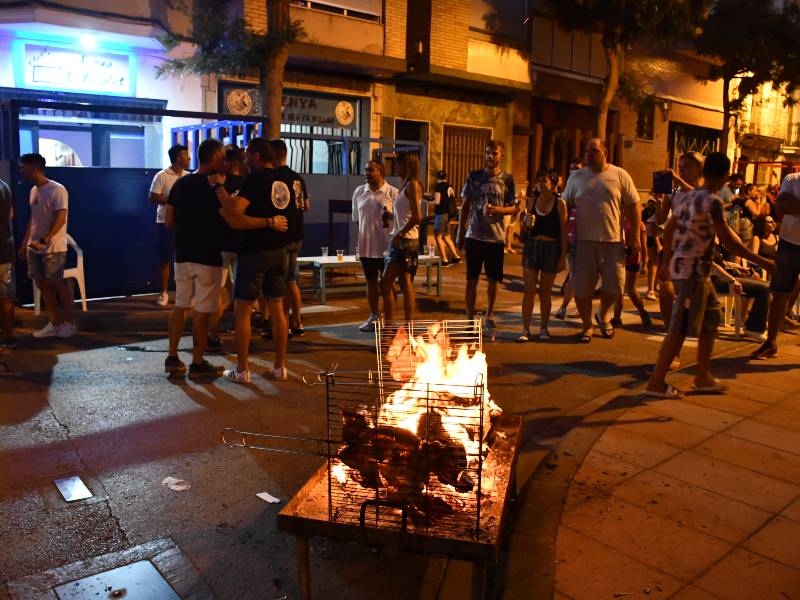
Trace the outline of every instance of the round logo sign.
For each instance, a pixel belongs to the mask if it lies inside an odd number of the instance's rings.
[[[250,94],[246,90],[240,89],[232,89],[227,95],[226,100],[225,98],[227,108],[232,114],[239,115],[248,115],[252,111],[253,105],[253,100]]]
[[[335,108],[335,115],[340,125],[345,126],[349,125],[354,121],[355,111],[353,105],[347,101],[340,101]]]

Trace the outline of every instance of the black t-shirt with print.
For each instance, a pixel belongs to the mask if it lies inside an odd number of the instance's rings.
[[[9,263],[15,261],[15,256],[13,232],[11,214],[11,193],[9,187],[0,179],[0,264]]]
[[[175,263],[189,262],[213,266],[222,266],[221,253],[222,230],[226,226],[219,213],[220,205],[215,192],[209,184],[206,174],[191,173],[177,180],[171,190],[167,203],[173,207],[175,240]]]
[[[291,191],[292,197],[287,213],[288,227],[287,234],[289,242],[299,242],[303,240],[304,234],[304,223],[305,201],[307,197],[307,191],[305,182],[301,176],[286,165],[275,170],[277,179],[286,184]]]
[[[434,214],[439,215],[444,215],[449,214],[449,209],[450,197],[448,193],[451,189],[453,194],[456,194],[449,182],[444,181],[442,182],[437,182],[434,188],[434,194],[439,192],[440,196],[439,204],[434,205]]]
[[[293,193],[289,184],[279,178],[275,169],[263,169],[247,175],[238,194],[249,201],[245,214],[252,217],[261,218],[272,218],[279,215],[289,218],[289,208],[293,201]],[[244,230],[242,238],[241,254],[280,249],[289,243],[288,232],[279,232],[271,228],[263,228],[252,230]]]

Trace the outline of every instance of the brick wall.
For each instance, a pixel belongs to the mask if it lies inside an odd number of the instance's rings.
[[[466,70],[467,64],[469,29],[469,0],[431,0],[432,4],[431,35],[431,64],[453,69]]]
[[[518,193],[525,193],[523,186],[528,177],[529,143],[530,137],[526,135],[513,135],[512,142],[513,151],[511,154],[512,159],[509,167],[517,186]]]
[[[256,31],[266,31],[267,23],[266,0],[242,0],[243,4],[243,13],[246,24],[252,29]]]
[[[407,5],[407,0],[386,0],[384,17],[385,25],[385,48],[384,52],[386,56],[403,59],[406,57]]]

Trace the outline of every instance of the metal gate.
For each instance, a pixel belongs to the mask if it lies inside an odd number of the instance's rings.
[[[671,122],[669,126],[668,138],[670,157],[670,166],[675,169],[681,155],[688,152],[697,152],[704,156],[717,150],[719,142],[720,132],[717,130],[679,123]]]
[[[443,168],[447,173],[449,180],[458,191],[471,171],[484,167],[486,143],[491,139],[492,129],[444,125],[443,164]]]

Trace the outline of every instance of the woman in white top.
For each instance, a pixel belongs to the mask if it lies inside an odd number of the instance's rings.
[[[387,321],[393,321],[396,299],[393,287],[394,280],[398,280],[404,297],[404,316],[406,320],[413,320],[414,302],[413,277],[417,271],[419,248],[419,224],[421,220],[421,208],[422,186],[420,182],[420,164],[418,155],[403,153],[398,156],[397,173],[403,180],[403,184],[393,203],[393,212],[394,226],[391,233],[390,247],[381,284],[383,292],[385,317]]]

